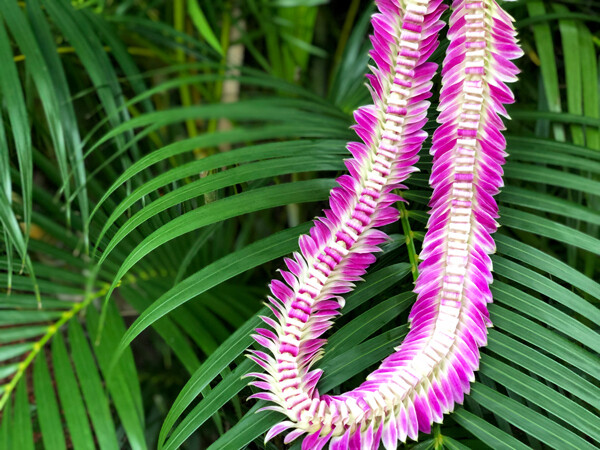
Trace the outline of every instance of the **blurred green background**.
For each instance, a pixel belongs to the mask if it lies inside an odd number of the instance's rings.
[[[263,444],[265,430],[282,418],[275,412],[253,414],[262,402],[245,401],[252,392],[242,375],[256,368],[244,355],[268,291],[267,284],[282,265],[281,257],[297,250],[297,239],[323,207],[336,176],[343,173],[353,109],[371,101],[364,79],[369,64],[371,0],[212,0],[132,1],[1,0],[0,21],[0,449],[186,448],[195,449],[284,448],[281,437]],[[532,1],[501,3],[514,16],[525,55],[516,63],[523,71],[513,89],[518,102],[509,108],[507,163],[500,213],[491,314],[494,325],[471,396],[432,433],[406,445],[407,449],[522,448],[585,449],[600,446],[600,264],[600,114],[598,64],[600,41],[599,1]],[[341,392],[354,387],[401,341],[412,298],[411,262],[416,260],[427,220],[428,178],[431,162],[427,140],[417,172],[408,181],[406,219],[385,229],[392,238],[337,320],[320,366],[326,371],[319,392]],[[427,131],[434,131],[439,78],[437,74]],[[442,42],[432,59],[441,64],[447,44],[442,30]]]

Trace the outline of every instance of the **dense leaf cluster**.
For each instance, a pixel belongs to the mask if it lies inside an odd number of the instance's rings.
[[[65,448],[263,448],[262,434],[281,418],[275,413],[253,414],[261,405],[244,401],[253,392],[241,376],[253,368],[244,355],[259,321],[267,283],[283,256],[297,250],[297,236],[306,232],[342,169],[346,142],[353,139],[350,111],[369,101],[363,82],[368,62],[370,1],[245,0],[211,1],[5,0],[0,7],[0,349],[0,449]],[[516,19],[526,56],[520,60],[521,80],[513,86],[518,102],[510,111],[505,187],[497,198],[501,206],[491,312],[493,322],[478,378],[466,402],[429,436],[407,446],[418,448],[594,448],[600,445],[600,238],[600,151],[597,5],[593,2],[545,2],[534,0],[504,5]],[[412,300],[411,256],[420,248],[427,216],[431,159],[424,155],[405,195],[410,202],[402,221],[386,230],[393,238],[363,281],[348,298],[319,365],[325,372],[319,392],[341,392],[353,387],[402,340]],[[441,63],[443,47],[432,58]],[[276,439],[267,448],[281,448]]]

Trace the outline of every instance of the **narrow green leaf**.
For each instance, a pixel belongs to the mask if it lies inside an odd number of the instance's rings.
[[[188,10],[193,23],[203,38],[222,56],[224,56],[223,50],[218,40],[210,26],[203,12],[198,4],[197,0],[188,0]]]
[[[288,44],[289,48],[294,48],[303,52],[309,55],[313,55],[322,58],[327,58],[329,54],[325,50],[317,46],[311,44],[286,32],[281,32],[280,35],[282,41]]]
[[[600,352],[600,335],[576,319],[552,306],[530,295],[525,293],[513,286],[503,283],[499,281],[495,281],[492,288],[492,292],[495,300],[518,310],[520,314],[529,316],[546,324],[585,345],[596,352]]]
[[[193,49],[192,51],[195,56],[199,56],[206,57],[204,53],[200,53],[196,50],[209,50],[209,48],[205,43],[198,40],[192,36],[183,32],[178,31],[171,25],[162,21],[147,19],[140,16],[124,15],[109,15],[110,22],[118,24],[145,34],[149,33],[157,35],[155,39],[165,36],[165,40],[160,42],[166,43],[166,48],[171,47],[174,40],[179,40],[186,44]]]
[[[541,14],[537,15],[527,18],[519,20],[516,25],[520,28],[534,24],[546,22],[554,21],[567,18],[567,19],[588,21],[593,22],[600,22],[600,18],[590,14],[586,13],[555,13]]]
[[[550,27],[548,23],[540,22],[533,25],[534,36],[537,50],[541,64],[542,79],[549,110],[552,112],[562,112],[557,67],[555,56],[556,52],[554,48]],[[542,1],[528,1],[526,5],[531,18],[544,15],[546,11]],[[555,124],[553,128],[555,137],[557,141],[565,141],[564,129],[560,124]]]
[[[111,302],[107,309],[107,322],[100,342],[93,347],[94,352],[116,409],[129,441],[130,446],[135,450],[147,450],[144,434],[144,419],[139,380],[135,367],[131,350],[128,348],[121,352],[122,358],[111,368],[110,361],[119,341],[123,337],[124,326],[120,315],[116,307]],[[87,327],[91,336],[97,336],[98,330],[99,314],[93,305],[86,309]]]
[[[600,255],[600,240],[591,236],[562,224],[528,213],[510,208],[505,207],[501,209],[501,216],[500,223],[503,225],[529,232],[556,240],[565,244],[572,245],[598,255]]]
[[[30,275],[29,270],[24,270],[24,275],[12,276],[14,290],[23,291],[35,291],[36,289],[43,294],[74,295],[82,295],[82,289],[73,287],[48,280],[42,280],[38,281],[33,279]],[[4,284],[7,277],[6,275],[0,272],[0,283]],[[38,301],[37,308],[42,306]],[[51,311],[46,311],[46,313],[51,313]],[[43,312],[41,309],[37,312]]]
[[[9,365],[0,366],[0,379],[6,378],[16,372],[18,368],[18,364],[7,364]]]
[[[508,389],[539,406],[596,441],[600,443],[600,418],[568,398],[542,383],[503,363],[491,357],[487,357],[482,360],[480,371]]]
[[[12,326],[20,324],[36,323],[43,322],[52,321],[62,316],[62,312],[58,311],[49,311],[39,310],[15,310],[3,311],[0,315],[0,325],[8,325]]]
[[[179,123],[187,119],[194,119],[227,118],[231,120],[252,121],[266,121],[285,124],[302,122],[308,130],[319,135],[331,138],[343,139],[349,136],[344,129],[347,124],[345,116],[339,117],[340,113],[330,106],[324,107],[314,102],[297,99],[286,99],[280,98],[275,104],[269,99],[255,99],[239,101],[234,103],[221,103],[187,107],[179,107],[166,110],[143,114],[117,126],[96,141],[92,147],[88,150],[88,154],[92,152],[105,143],[137,128],[151,126],[164,126],[174,123]],[[296,126],[295,134],[297,137],[298,131]],[[336,114],[337,117],[328,114]]]
[[[62,337],[61,333],[57,333],[54,337],[52,343],[52,358],[55,378],[58,393],[73,446],[78,449],[89,449],[94,450],[95,448],[86,410],[81,395],[78,383],[73,372],[65,344]]]
[[[48,13],[65,37],[74,48],[81,62],[84,66],[93,83],[102,104],[110,120],[112,126],[116,127],[123,121],[129,119],[128,111],[118,109],[118,103],[122,102],[122,92],[112,65],[97,35],[89,32],[90,25],[83,11],[76,11],[70,4],[57,0],[45,0],[44,5]],[[117,144],[122,146],[121,138],[117,138]]]
[[[100,449],[117,449],[119,448],[114,426],[110,412],[109,406],[100,377],[96,368],[96,364],[81,327],[77,320],[71,320],[69,325],[68,332],[69,340],[71,347],[72,358],[83,395],[97,439]]]
[[[150,91],[131,54],[129,53],[125,43],[118,34],[118,30],[109,22],[110,16],[101,15],[88,8],[80,10],[85,14],[86,18],[93,26],[110,50],[113,57],[119,65],[127,81],[137,95],[133,102],[125,102],[119,106],[118,111],[126,109],[131,105],[141,103],[143,110],[149,112],[154,110],[154,106],[150,98],[151,96]]]
[[[391,321],[395,319],[410,306],[414,303],[415,295],[411,292],[406,292],[394,296],[372,307],[367,311],[351,321],[336,332],[329,340],[325,348],[325,355],[322,361],[324,363],[331,357],[327,355],[335,354],[340,349],[352,348],[356,345]],[[404,264],[405,274],[410,273],[410,264]]]
[[[577,169],[590,172],[600,173],[600,162],[598,162],[598,154],[591,150],[565,143],[558,143],[550,141],[559,146],[553,151],[548,151],[543,144],[549,141],[540,139],[538,143],[545,148],[525,148],[518,146],[510,147],[510,156],[509,161],[519,160],[534,163],[538,163],[543,160],[545,164],[555,166],[559,168],[568,168]],[[519,142],[519,140],[514,138],[510,138],[510,143]],[[564,151],[566,146],[570,151]],[[533,140],[530,137],[529,141]]]
[[[526,369],[558,386],[562,389],[588,403],[596,409],[600,410],[600,388],[594,385],[557,361],[518,341],[496,330],[493,329],[489,331],[489,340],[487,348],[510,361],[521,366]]]
[[[5,61],[0,67],[0,94],[10,122],[18,161],[22,195],[24,233],[22,233],[14,212],[11,207],[11,197],[7,195],[7,190],[10,186],[10,179],[1,180],[3,188],[0,192],[0,221],[11,240],[10,244],[14,245],[24,264],[28,268],[38,302],[41,300],[32,264],[27,253],[27,247],[32,216],[33,168],[32,148],[29,121],[24,98],[18,73],[14,61],[9,39],[5,28],[2,14],[0,14],[0,60]],[[3,126],[2,128],[2,140],[6,142]],[[2,173],[4,178],[7,174],[8,166]]]
[[[180,305],[213,287],[237,275],[266,262],[286,255],[297,249],[297,237],[308,230],[310,224],[304,224],[300,226],[285,230],[248,246],[215,262],[184,280],[167,292],[150,306],[131,326],[122,340],[114,357],[119,358],[120,352],[129,345],[132,340],[155,321]],[[210,356],[181,391],[164,421],[159,442],[164,442],[164,438],[180,415],[199,393],[226,367],[252,343],[251,331],[261,323],[256,315],[241,327]],[[265,314],[267,308],[263,308],[258,314]]]
[[[5,229],[3,226],[2,232],[2,236],[4,239],[6,251],[6,263],[7,267],[6,272],[6,278],[7,280],[5,285],[7,294],[9,296],[12,291],[13,265],[13,246],[9,239]],[[0,223],[2,223],[1,219]]]
[[[225,297],[215,296],[210,293],[205,293],[196,301],[200,304],[212,312],[224,322],[237,329],[239,327],[247,320],[248,316],[243,315],[239,310],[240,308],[236,306],[239,304],[241,299],[238,298],[233,301],[229,298]]]
[[[233,130],[202,135],[197,137],[172,143],[141,158],[124,171],[119,177],[106,191],[95,207],[90,217],[94,216],[102,204],[121,186],[149,167],[166,159],[194,150],[195,148],[210,147],[226,142],[233,144],[249,140],[282,138],[290,135],[294,130],[294,126],[264,126],[260,130],[239,128]],[[327,148],[344,147],[344,143],[340,141],[330,141],[323,143],[312,141],[303,142],[290,141],[286,142],[269,143],[253,146],[248,146],[228,152],[212,155],[199,161],[179,167],[157,177],[156,184],[151,181],[133,192],[134,202],[156,189],[178,179],[180,174],[185,179],[188,169],[196,169],[200,171],[251,161],[258,159],[277,156],[277,149],[281,150],[281,156],[291,156],[296,153],[313,149],[318,152]]]
[[[74,175],[75,188],[78,192],[78,200],[82,220],[85,225],[89,214],[89,207],[88,196],[85,184],[85,169],[81,141],[74,109],[69,89],[69,85],[46,18],[41,8],[39,0],[34,0],[26,2],[26,7],[31,26],[43,57],[46,61],[48,68],[48,74],[52,80],[51,88],[55,91],[59,115],[55,118],[63,132],[71,168]],[[70,172],[62,182],[68,186]],[[70,201],[67,189],[65,197]],[[39,83],[44,82],[40,79]]]
[[[494,413],[497,414],[518,428],[554,448],[581,450],[595,448],[591,444],[541,414],[514,400],[498,393],[486,386],[480,383],[474,383],[471,388],[471,398]]]
[[[272,411],[256,413],[259,408],[265,406],[264,402],[259,402],[240,420],[226,433],[209,446],[207,450],[234,449],[239,449],[243,448],[260,436],[265,434],[270,428],[282,420],[282,414]]]
[[[25,236],[24,245],[17,247],[23,259],[25,259],[25,251],[31,223],[32,205],[33,166],[32,149],[29,120],[19,76],[13,58],[10,42],[4,24],[5,19],[4,12],[0,17],[0,60],[4,61],[0,66],[0,93],[3,99],[3,105],[10,122],[19,166],[23,203],[25,230]],[[11,203],[7,200],[6,204]],[[3,200],[0,204],[4,204]]]
[[[316,162],[314,158],[306,157],[298,157],[296,158],[281,158],[244,165],[210,175],[185,185],[162,196],[139,211],[122,225],[119,228],[104,250],[99,261],[100,265],[115,247],[131,232],[137,227],[157,214],[171,207],[189,200],[200,197],[209,192],[258,179],[269,178],[299,171],[338,170],[343,166],[340,160],[328,160],[324,157]],[[101,240],[107,230],[126,209],[125,205],[117,207],[106,223],[98,239]]]
[[[494,449],[511,449],[526,450],[531,449],[512,436],[497,428],[482,418],[460,407],[456,409],[452,415],[452,419],[474,435],[487,445]]]
[[[307,170],[321,170],[318,168],[323,166],[323,170],[330,170],[338,160],[340,165],[331,170],[336,170],[342,165],[340,156],[346,153],[338,147],[337,140],[329,144],[325,143],[309,145],[304,141],[281,142],[264,144],[244,147],[240,149],[214,155],[177,167],[154,178],[147,183],[141,186],[119,204],[108,220],[109,224],[114,222],[116,216],[120,215],[144,196],[159,188],[175,181],[207,171],[225,167],[263,159],[278,158],[278,161],[262,161],[259,166],[253,166],[258,169],[271,167],[265,163],[274,164],[273,177],[278,166],[286,163],[281,158],[291,158],[287,161],[292,161],[291,157],[301,155],[305,157],[316,157],[325,158],[324,164]],[[246,176],[244,171],[238,171],[240,178],[239,183],[243,182]],[[298,170],[303,166],[299,165]]]
[[[600,153],[591,150],[586,148],[577,146],[570,143],[557,141],[550,139],[546,139],[538,137],[512,136],[509,134],[507,137],[508,148],[511,148],[511,155],[516,150],[522,153],[526,153],[529,149],[542,148],[546,154],[558,154],[562,153],[590,159],[594,161],[600,161]],[[560,116],[558,113],[554,116]],[[586,119],[590,121],[592,119]]]
[[[174,353],[188,372],[193,373],[199,368],[200,362],[194,351],[194,350],[181,331],[169,317],[164,317],[152,324],[155,330],[163,339],[168,346],[171,347]],[[149,304],[142,298],[137,290],[131,290],[121,287],[120,291],[129,304],[139,311],[143,311]],[[207,331],[202,329],[203,324],[198,324],[202,331]]]
[[[492,319],[494,326],[516,336],[525,341],[542,349],[555,357],[564,361],[576,367],[596,379],[600,378],[600,363],[596,355],[582,348],[581,346],[570,341],[566,338],[553,331],[519,315],[495,304],[490,304],[489,308],[492,315]]]
[[[458,441],[448,436],[443,435],[442,440],[444,448],[447,448],[451,450],[468,450],[471,448],[465,445],[464,445]]]
[[[28,351],[33,347],[33,343],[29,342],[25,342],[27,343],[22,343],[10,345],[6,345],[0,346],[0,361],[4,361],[18,356],[23,354]]]
[[[3,450],[12,450],[12,438],[13,416],[11,406],[11,402],[8,402],[2,412],[2,423],[0,431],[0,447]]]
[[[569,308],[595,323],[600,323],[600,309],[568,289],[556,283],[534,271],[526,268],[521,265],[506,259],[499,257],[494,257],[494,271],[497,273],[545,295],[559,303]]]
[[[47,449],[57,450],[66,449],[66,445],[62,426],[61,416],[55,394],[52,380],[48,368],[45,356],[43,353],[37,356],[34,366],[33,377],[35,399],[37,407],[37,414],[44,446]]]
[[[0,201],[7,201],[8,203],[7,207],[10,208],[10,203],[12,199],[12,188],[10,168],[9,155],[9,151],[2,151],[0,154],[0,186],[4,193],[4,197],[0,197]],[[8,149],[8,143],[4,124],[4,120],[0,120],[0,148],[4,149]],[[5,242],[8,242],[6,238],[5,236]]]
[[[505,172],[505,176],[510,179],[514,179],[523,180],[535,183],[543,183],[544,185],[555,186],[567,189],[571,189],[595,195],[600,191],[600,182],[567,172],[534,165],[516,163],[507,165]]]
[[[33,430],[31,420],[31,416],[30,405],[28,399],[26,380],[22,380],[18,385],[16,390],[14,415],[13,422],[13,436],[12,441],[16,449],[23,450],[34,450]]]
[[[55,81],[38,44],[34,34],[28,22],[16,2],[6,2],[2,11],[8,26],[17,44],[25,58],[25,63],[35,83],[48,125],[59,169],[63,183],[68,187],[68,165],[65,138],[61,124],[61,111],[56,94],[59,89],[54,82]],[[56,56],[54,49],[50,52]],[[67,209],[67,216],[71,215]]]
[[[0,191],[0,220],[3,226],[3,230],[5,234],[21,256],[24,261],[28,257],[26,248],[27,244],[20,229],[19,223],[11,206],[10,200],[5,195],[4,191]]]
[[[560,124],[565,123],[572,124],[587,125],[596,126],[596,121],[591,118],[566,112],[558,112],[540,111],[520,109],[516,108],[513,113],[511,110],[511,118],[515,118],[523,121],[540,120],[546,120]]]
[[[358,2],[352,2],[348,9],[347,21],[352,12],[355,16],[360,6],[364,8],[354,24],[347,42],[343,42],[343,30],[334,58],[334,65],[339,57],[340,47],[345,44],[341,60],[334,70],[328,91],[328,99],[344,111],[351,111],[368,102],[368,90],[364,85],[364,69],[369,63],[369,43],[365,38],[371,25],[370,20],[375,8],[375,3],[368,3],[365,8]],[[351,23],[346,27],[350,31]]]
[[[337,355],[342,349],[354,347],[359,344],[367,337],[376,332],[404,311],[412,302],[414,295],[409,292],[390,298],[356,318],[347,325],[334,333],[326,350],[325,358],[321,361],[324,368],[328,365],[328,361]],[[227,401],[241,390],[249,381],[238,377],[251,371],[254,366],[254,362],[246,361],[239,366],[231,375],[223,379],[216,389],[212,392],[195,407],[176,428],[164,448],[176,448],[222,406]],[[389,287],[388,281],[390,277],[393,284],[410,273],[410,265],[403,263],[387,267],[369,276],[363,285],[366,287],[353,299],[347,299],[356,307]],[[354,354],[343,353],[343,357],[350,358],[354,357],[357,361],[351,369],[343,372],[343,376],[351,376],[359,372],[363,366],[372,364],[375,358],[389,351],[390,340],[404,333],[406,326],[400,330],[384,333],[360,347],[367,350]],[[336,377],[330,379],[330,383],[336,383]],[[392,279],[389,274],[399,274]],[[319,388],[327,390],[325,384]]]
[[[175,429],[164,446],[159,445],[159,449],[163,448],[167,450],[179,448],[192,433],[196,430],[228,401],[249,383],[249,379],[241,377],[250,372],[255,364],[249,360],[245,360],[232,372],[228,375],[191,411]]]
[[[506,186],[499,197],[499,202],[516,205],[546,213],[553,213],[564,217],[576,219],[588,222],[596,225],[600,225],[600,214],[592,209],[555,196],[513,186]]]
[[[594,37],[587,26],[580,22],[579,27],[579,46],[581,54],[580,60],[582,71],[583,103],[583,112],[586,116],[597,120],[600,119],[600,108],[597,107],[600,103],[600,88],[598,85],[598,61],[594,41]],[[596,150],[600,150],[600,126],[589,125],[585,130],[587,147]]]
[[[178,268],[177,273],[173,281],[173,285],[177,285],[184,277],[193,259],[207,242],[213,235],[218,227],[218,223],[207,227],[206,227],[201,231],[193,244],[189,249],[182,260]]]
[[[398,344],[409,328],[405,325],[390,330],[351,349],[334,358],[328,363],[320,367],[324,370],[324,376],[319,385],[319,391],[326,392],[380,360],[393,351],[393,347]],[[256,409],[263,406],[262,402],[258,402],[234,427],[212,444],[208,449],[231,448],[242,448],[261,435],[281,419],[281,415],[271,411],[255,414]]]
[[[44,326],[38,326],[30,325],[19,327],[14,326],[15,324],[10,325],[14,325],[9,328],[0,329],[0,343],[5,344],[11,342],[27,339],[34,337],[39,336],[45,333],[48,327]]]
[[[427,439],[423,441],[419,443],[418,443],[411,448],[414,450],[434,450],[435,448],[436,441],[433,439]]]
[[[600,298],[600,283],[587,277],[567,264],[531,246],[499,233],[495,235],[495,240],[498,247],[498,252],[502,254],[526,263],[572,285],[596,298]]]
[[[203,85],[209,83],[221,82],[224,78],[228,80],[234,80],[246,86],[252,86],[272,89],[312,101],[328,110],[331,114],[339,113],[323,98],[295,84],[288,83],[256,70],[245,67],[238,68],[243,75],[239,76],[232,73],[223,74],[218,71],[222,69],[222,65],[206,61],[199,63],[175,64],[150,72],[145,75],[153,74],[161,77],[176,74],[177,76],[142,92],[122,105],[118,110],[135,107],[139,103],[147,104],[155,94],[164,94],[171,90],[191,85]],[[94,134],[108,123],[110,117],[105,117],[96,124],[84,139],[85,143],[89,142]],[[299,131],[297,127],[288,127],[287,137],[298,137]],[[194,70],[202,72],[214,72],[185,76],[185,71]],[[141,88],[134,80],[130,80],[137,92]],[[146,112],[152,111],[153,107],[145,107]],[[327,134],[322,134],[323,137],[332,137]],[[89,152],[93,151],[96,145],[94,144]],[[126,69],[131,72],[130,68]]]
[[[582,70],[580,61],[582,57],[579,40],[577,23],[574,20],[562,19],[558,21],[558,25],[561,36],[565,69],[567,105],[567,109],[571,114],[582,115],[583,98],[582,83]],[[585,143],[582,126],[573,125],[570,127],[572,140],[575,144],[583,146]],[[570,11],[565,5],[557,4],[551,5],[558,14],[568,14]]]
[[[398,346],[408,330],[408,325],[403,325],[381,333],[377,337],[373,338],[343,352],[325,361],[319,366],[324,372],[323,376],[319,384],[319,389],[326,392],[337,386],[351,377],[391,354],[395,346]]]
[[[235,332],[221,345],[219,349],[209,356],[202,366],[193,375],[180,392],[163,423],[159,437],[159,447],[164,443],[168,433],[186,408],[214,378],[218,376],[233,360],[239,356],[252,344],[253,340],[250,336],[253,330],[259,326],[261,322],[258,315],[252,318]],[[257,314],[264,314],[268,311],[264,308]]]
[[[251,190],[225,199],[213,202],[191,211],[172,220],[145,238],[128,256],[121,266],[106,296],[107,301],[119,280],[126,274],[129,269],[145,256],[163,244],[177,237],[189,232],[226,219],[248,213],[291,203],[298,203],[325,199],[332,186],[332,180],[317,179],[308,181],[288,183]]]
[[[346,303],[343,310],[343,314],[348,314],[353,310],[387,289],[392,287],[401,281],[407,274],[406,270],[410,270],[410,265],[407,263],[400,263],[387,266],[369,274],[365,275],[364,282],[359,283],[355,289],[346,297]]]
[[[207,355],[212,353],[218,349],[219,343],[224,342],[231,334],[227,327],[210,311],[205,307],[194,302],[188,305],[183,305],[173,311],[174,316],[177,316],[177,311],[181,310],[188,315],[192,314],[203,322],[206,321],[212,324],[210,330],[205,330],[210,340],[209,346]],[[192,313],[188,313],[189,310],[193,311]],[[256,300],[255,296],[252,300]],[[203,347],[207,347],[205,343]]]

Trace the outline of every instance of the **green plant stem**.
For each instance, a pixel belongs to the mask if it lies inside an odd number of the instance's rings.
[[[437,450],[442,450],[444,447],[443,443],[444,441],[443,436],[441,432],[441,428],[440,424],[434,422],[433,427],[434,445],[434,449]]]
[[[0,410],[2,410],[16,386],[28,368],[45,345],[60,329],[63,325],[76,315],[79,311],[85,308],[95,299],[104,296],[108,289],[108,284],[106,287],[97,292],[89,294],[82,302],[77,303],[70,309],[64,312],[58,321],[49,326],[43,337],[34,344],[32,350],[23,361],[19,363],[17,371],[11,380],[6,386],[0,401]]]
[[[175,29],[180,32],[185,32],[185,0],[174,0],[173,5],[173,20]],[[188,107],[192,105],[192,98],[188,84],[182,84],[179,89],[182,105]],[[190,138],[196,137],[198,134],[197,126],[194,119],[186,119],[186,128]],[[182,64],[186,62],[185,52],[179,48],[176,51],[176,58],[177,62]],[[177,39],[180,44],[182,39]]]
[[[406,243],[409,259],[411,266],[411,271],[414,281],[416,281],[418,276],[418,255],[416,251],[414,243],[415,235],[410,226],[409,219],[408,217],[409,213],[404,204],[405,203],[400,203],[399,207],[401,223]]]
[[[223,90],[223,86],[227,63],[228,63],[227,58],[230,44],[231,22],[231,15],[230,13],[233,9],[231,2],[227,2],[225,10],[223,14],[223,22],[220,39],[220,42],[223,53],[222,65],[219,71],[220,78],[215,83],[214,91],[215,93],[215,101],[221,101]],[[219,119],[213,117],[208,124],[208,133],[214,133],[217,129]]]
[[[89,292],[86,296],[83,301],[74,304],[72,308],[66,311],[61,315],[60,319],[48,327],[46,333],[33,345],[32,350],[23,361],[19,363],[17,371],[11,380],[5,387],[0,398],[0,412],[6,404],[11,394],[26,371],[36,357],[44,347],[60,329],[64,325],[79,312],[89,306],[94,300],[105,296],[110,288],[109,284],[105,283],[104,287],[94,292]],[[158,271],[153,269],[149,271],[141,271],[137,278],[134,274],[129,274],[125,284],[136,284],[139,280],[137,279],[147,280],[175,275],[164,269]],[[99,341],[100,331],[99,327],[98,341]]]

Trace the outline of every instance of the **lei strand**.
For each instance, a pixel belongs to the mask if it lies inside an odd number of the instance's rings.
[[[515,81],[518,70],[510,60],[521,56],[511,18],[492,0],[454,0],[448,35],[450,43],[443,65],[438,123],[431,150],[433,157],[431,212],[424,241],[416,286],[417,300],[409,315],[410,331],[402,343],[358,388],[337,396],[320,395],[316,387],[323,371],[311,367],[321,357],[326,340],[320,338],[344,304],[343,297],[363,275],[387,236],[377,228],[398,220],[398,211],[390,205],[402,198],[392,192],[413,172],[426,134],[423,130],[437,64],[426,62],[438,45],[438,34],[444,25],[439,19],[446,6],[439,0],[378,0],[379,13],[373,16],[372,57],[377,65],[368,76],[374,102],[355,111],[355,130],[362,141],[347,144],[353,158],[345,162],[350,174],[339,177],[330,197],[329,208],[299,240],[300,252],[284,260],[288,269],[280,271],[285,282],[273,279],[268,303],[276,318],[261,317],[270,329],[258,328],[253,338],[269,352],[251,350],[249,355],[265,372],[247,374],[259,380],[250,383],[264,391],[250,396],[273,403],[263,409],[280,411],[289,418],[269,430],[265,440],[290,429],[283,442],[288,443],[305,434],[301,448],[319,450],[329,443],[332,450],[377,449],[381,440],[386,449],[395,449],[399,440],[417,439],[419,431],[430,433],[432,422],[442,423],[443,416],[464,400],[479,364],[479,347],[486,345],[489,317],[486,304],[492,301],[489,285],[492,281],[490,255],[496,249],[490,234],[495,231],[498,208],[493,197],[502,185],[505,141],[500,132],[504,127],[499,114],[507,116],[503,104],[514,101],[506,82]]]

